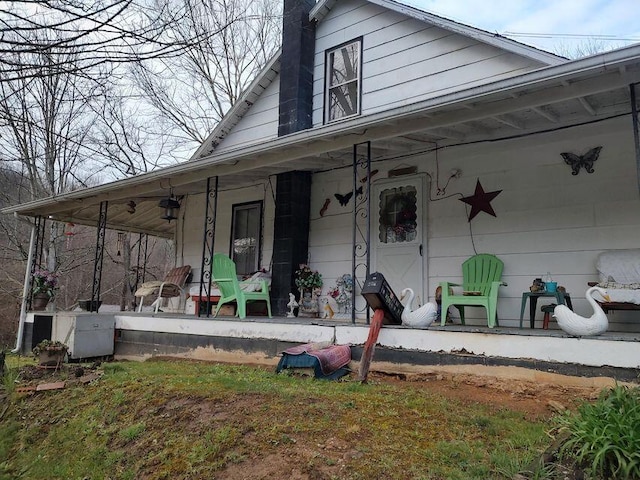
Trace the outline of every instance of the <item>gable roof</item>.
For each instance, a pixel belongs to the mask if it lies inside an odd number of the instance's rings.
[[[630,84],[640,84],[640,44],[627,47],[536,70],[520,75],[358,118],[346,123],[332,124],[279,137],[267,142],[251,145],[101,185],[1,209],[0,213],[35,217],[41,215],[57,221],[72,221],[78,224],[95,225],[100,215],[99,204],[104,201],[110,202],[106,227],[169,237],[176,235],[178,222],[169,223],[158,214],[158,199],[167,197],[170,184],[176,196],[205,193],[208,179],[216,175],[230,187],[245,186],[250,178],[264,178],[284,171],[312,169],[311,163],[321,159],[324,168],[341,164],[340,153],[344,153],[350,166],[354,141],[375,143],[412,134],[429,135],[441,128],[470,126],[474,128],[480,121],[509,117],[513,123],[528,122],[527,132],[536,133],[630,115]],[[513,131],[507,123],[492,135],[485,133],[480,122],[477,140],[507,138]],[[138,204],[136,215],[131,215],[126,205],[133,198]],[[406,149],[406,143],[397,144],[398,151]],[[528,112],[537,113],[534,120]],[[326,159],[319,158],[330,151]],[[523,130],[516,129],[519,137]]]
[[[367,0],[369,2],[434,25],[441,28],[472,38],[476,40],[534,60],[549,65],[556,65],[564,63],[569,60],[559,56],[483,30],[456,22],[392,0]],[[206,157],[212,154],[216,148],[225,137],[240,121],[266,88],[276,79],[280,72],[281,49],[274,56],[265,66],[241,96],[224,116],[200,147],[195,151],[190,160]],[[319,22],[326,16],[338,0],[320,0],[310,12],[310,20]]]
[[[549,65],[563,64],[567,59],[551,53],[507,38],[497,34],[463,24],[392,0],[366,0],[369,2],[433,25],[496,47]],[[319,0],[310,13],[310,19],[320,22],[329,12],[338,0]]]

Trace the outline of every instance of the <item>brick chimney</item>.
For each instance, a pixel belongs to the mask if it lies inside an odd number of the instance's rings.
[[[309,22],[309,13],[315,4],[315,0],[284,0],[282,53],[281,58],[278,137],[312,128],[313,71],[315,47],[315,23]],[[282,315],[287,312],[288,295],[291,291],[297,298],[299,294],[294,283],[294,275],[300,264],[307,262],[310,213],[311,172],[292,171],[278,174],[277,181],[275,205],[273,266],[271,292],[272,309],[276,315]]]
[[[282,50],[280,75],[279,116],[278,137],[311,128],[312,122],[313,74],[315,43],[315,23],[309,21],[309,13],[315,5],[315,0],[284,0]]]

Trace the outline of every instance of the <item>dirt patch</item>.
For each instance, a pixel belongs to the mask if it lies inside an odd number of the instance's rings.
[[[370,374],[370,381],[391,382],[413,382],[424,383],[424,388],[448,398],[454,399],[464,404],[479,403],[498,409],[507,409],[524,413],[530,419],[547,417],[563,409],[573,409],[580,403],[586,400],[596,400],[601,390],[602,386],[574,386],[551,383],[541,383],[523,380],[463,374],[439,373],[419,374],[387,374],[377,372]]]
[[[232,396],[208,397],[171,393],[150,400],[146,408],[153,410],[154,435],[168,429],[179,428],[199,436],[230,425],[243,446],[233,452],[234,458],[226,458],[224,464],[213,478],[223,478],[229,480],[287,478],[295,480],[328,480],[332,478],[345,478],[348,466],[360,461],[365,462],[367,453],[354,447],[366,428],[356,423],[346,425],[342,438],[335,434],[325,437],[274,427],[274,435],[254,429],[250,420],[253,415],[267,415],[263,409],[265,396],[257,394],[237,394]],[[406,387],[408,383],[433,395],[465,404],[480,403],[493,411],[510,410],[520,412],[528,419],[544,419],[563,409],[574,409],[579,403],[596,399],[603,387],[601,383],[571,378],[549,377],[549,382],[521,378],[517,375],[496,376],[464,373],[464,369],[391,373],[371,371],[368,384],[373,386],[395,384]],[[99,365],[83,366],[66,363],[59,371],[31,366],[22,367],[18,378],[20,386],[36,386],[59,381],[72,382],[89,374],[99,372]],[[126,448],[134,458],[142,458],[158,445],[149,443],[155,437],[149,433],[144,442],[127,444]],[[115,437],[110,447],[122,449],[128,440],[122,437]],[[138,478],[156,478],[148,468]],[[272,372],[274,367],[262,365],[258,367]],[[267,420],[278,426],[278,419]],[[347,381],[356,381],[354,373]],[[49,395],[43,391],[34,395]],[[566,479],[576,478],[567,473]]]

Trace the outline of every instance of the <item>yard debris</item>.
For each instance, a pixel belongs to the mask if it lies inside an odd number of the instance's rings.
[[[94,381],[99,379],[102,375],[102,372],[98,373],[89,373],[69,382],[70,383],[75,383],[88,384]]]
[[[30,393],[36,391],[37,386],[36,385],[33,385],[29,386],[17,387],[16,390],[17,393]]]
[[[42,391],[55,390],[64,389],[66,386],[66,382],[62,381],[58,382],[56,382],[40,384],[36,386],[36,391]]]
[[[95,370],[94,364],[90,366],[84,365],[64,365],[58,370],[42,368],[38,365],[26,365],[20,368],[16,388],[16,392],[20,394],[31,394],[38,392],[66,389],[76,385],[87,385],[101,378],[104,372]]]

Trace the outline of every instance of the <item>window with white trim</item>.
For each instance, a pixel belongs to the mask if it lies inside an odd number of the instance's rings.
[[[326,61],[326,68],[325,117],[326,123],[360,114],[361,62],[361,53],[362,41],[359,39],[340,46],[327,52]]]
[[[236,266],[236,271],[238,275],[249,275],[254,273],[259,270],[259,261],[262,220],[262,202],[254,202],[250,203],[240,204],[233,205],[231,257]]]

